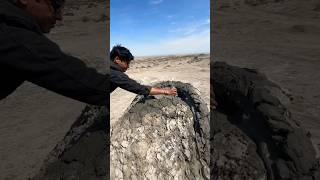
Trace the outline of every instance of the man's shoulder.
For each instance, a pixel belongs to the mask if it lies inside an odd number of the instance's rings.
[[[116,69],[110,68],[111,75],[116,76],[128,76],[126,74]]]
[[[43,34],[36,31],[31,30],[23,27],[15,26],[6,23],[2,23],[1,26],[1,32],[6,34],[7,36],[7,38],[11,38],[16,41],[21,42],[27,41],[29,43],[35,42],[40,41],[38,40],[45,41],[50,43],[54,43],[52,41]]]
[[[120,70],[110,69],[111,71],[111,76],[110,74],[111,80],[112,82],[127,81],[130,79],[128,75],[123,72],[119,71]]]
[[[3,25],[2,27],[1,36],[11,42],[21,47],[23,47],[34,54],[38,54],[39,55],[41,54],[47,56],[51,54],[53,54],[61,56],[61,51],[59,46],[44,35],[30,30],[13,26]]]

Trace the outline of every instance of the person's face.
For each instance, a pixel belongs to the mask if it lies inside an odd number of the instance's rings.
[[[122,72],[126,72],[129,67],[130,62],[123,61],[117,56],[114,61],[120,68]]]
[[[20,0],[20,2],[27,13],[29,13],[35,20],[40,27],[43,33],[49,33],[51,29],[55,26],[57,20],[62,20],[62,7],[55,11],[52,5],[52,0]]]

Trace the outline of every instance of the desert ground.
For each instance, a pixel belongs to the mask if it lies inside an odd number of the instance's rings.
[[[311,138],[315,146],[320,146],[320,83],[319,79],[320,75],[319,71],[320,67],[320,26],[319,22],[320,16],[320,1],[316,0],[308,0],[304,1],[292,0],[285,0],[275,1],[271,0],[259,1],[252,0],[248,1],[241,0],[233,1],[226,1],[218,0],[213,3],[211,11],[212,16],[211,21],[211,45],[212,59],[215,61],[223,61],[233,65],[242,67],[253,68],[265,74],[272,81],[279,85],[290,93],[293,98],[292,102],[288,105],[293,117],[301,122],[302,126],[311,132]]]
[[[56,144],[61,140],[69,129],[71,125],[80,114],[85,104],[56,94],[33,84],[26,82],[12,94],[0,102],[0,117],[1,121],[0,130],[0,159],[1,163],[0,168],[0,179],[27,179],[27,177],[33,176],[39,169],[43,161]],[[106,64],[105,59],[107,46],[108,30],[105,25],[109,22],[106,9],[106,2],[97,0],[91,1],[80,1],[68,0],[66,6],[64,13],[64,20],[58,24],[48,36],[60,46],[62,50],[83,60],[90,66],[95,68],[102,72],[106,71]]]

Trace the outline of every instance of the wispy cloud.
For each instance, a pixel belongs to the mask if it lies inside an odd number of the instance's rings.
[[[132,44],[132,51],[138,56],[156,55],[181,54],[203,53],[209,53],[210,51],[210,29],[204,29],[203,31],[193,34],[191,34],[188,36],[177,38],[167,39],[160,42],[159,43],[150,45],[150,44],[141,45],[137,44]]]
[[[210,51],[210,37],[209,0],[194,1],[192,0],[184,1],[183,5],[180,1],[171,0],[169,4],[169,1],[161,0],[148,0],[143,3],[132,3],[136,1],[126,0],[128,8],[125,8],[122,1],[115,1],[111,9],[112,18],[110,22],[111,35],[110,36],[111,43],[120,43],[124,46],[128,47],[133,53],[136,56],[160,55],[173,54],[184,54],[208,52]],[[132,13],[132,9],[136,9],[136,13]]]
[[[197,32],[201,31],[205,28],[208,28],[210,23],[210,20],[206,19],[207,20],[198,21],[187,24],[180,25],[180,27],[173,28],[168,30],[169,33],[178,33],[178,34],[186,36],[186,35],[190,35]]]
[[[173,15],[168,15],[166,17],[169,19],[171,19],[175,16]]]
[[[152,34],[148,40],[143,40],[139,41],[127,39],[127,40],[123,39],[122,41],[123,45],[129,48],[135,56],[165,55],[174,54],[178,55],[181,54],[204,53],[210,53],[210,19],[204,17],[204,19],[188,23],[189,24],[182,24],[178,22],[174,24],[175,22],[171,20],[172,26],[178,26],[178,27],[169,31],[173,35],[166,36],[164,32],[164,36],[160,38],[156,36],[152,37]]]
[[[151,0],[150,3],[151,4],[155,5],[159,4],[163,2],[163,0]]]
[[[176,53],[180,52],[181,53],[187,53],[204,52],[209,50],[210,46],[210,32],[209,30],[205,30],[196,34],[192,34],[192,35],[180,38],[172,39],[162,44],[162,49],[166,49],[167,52],[171,51],[172,53],[176,52]]]

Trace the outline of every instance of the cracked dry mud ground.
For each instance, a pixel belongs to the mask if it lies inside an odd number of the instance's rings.
[[[156,85],[166,87],[172,85],[178,89],[179,97],[170,97],[160,96],[147,98],[139,96],[135,99],[127,111],[114,127],[111,134],[111,179],[195,179],[209,179],[209,154],[208,139],[209,131],[208,127],[209,119],[209,115],[206,106],[191,85],[178,82],[164,82]]]

